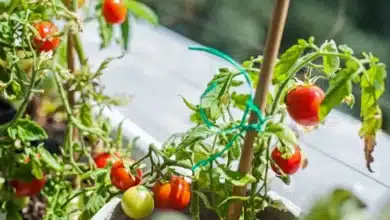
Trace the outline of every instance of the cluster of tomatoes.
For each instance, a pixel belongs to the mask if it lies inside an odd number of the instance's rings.
[[[321,102],[325,99],[325,94],[323,90],[317,86],[310,84],[303,84],[295,87],[287,93],[285,100],[288,112],[291,118],[297,123],[303,126],[317,126],[320,122],[319,114]],[[271,154],[271,158],[273,162],[271,167],[276,174],[281,175],[280,169],[285,175],[291,175],[297,172],[301,166],[301,162],[302,158],[300,149],[296,146],[294,150],[293,154],[288,157],[283,157],[283,154],[276,146],[273,150]]]
[[[150,215],[155,207],[159,209],[167,209],[182,210],[189,206],[191,196],[191,188],[189,183],[181,176],[172,175],[170,180],[166,181],[161,179],[156,182],[151,191],[141,184],[143,173],[140,168],[135,169],[135,171],[130,170],[125,167],[123,159],[120,159],[120,153],[115,153],[113,157],[110,153],[100,153],[95,156],[94,160],[98,168],[105,168],[109,163],[109,161],[114,162],[110,169],[110,177],[112,185],[120,190],[125,192],[122,198],[122,207],[124,212],[130,217],[134,219],[139,219]],[[128,160],[131,164],[134,161]]]
[[[58,27],[53,23],[49,21],[43,21],[35,23],[34,26],[39,36],[34,37],[33,41],[38,51],[42,52],[46,52],[54,50],[57,48],[60,42],[60,38],[54,35],[58,33]],[[102,14],[108,24],[121,24],[126,20],[128,11],[125,4],[123,0],[104,0],[102,7]],[[85,0],[79,0],[78,3],[79,7],[81,7],[85,4]],[[69,6],[71,0],[64,0],[64,3]]]

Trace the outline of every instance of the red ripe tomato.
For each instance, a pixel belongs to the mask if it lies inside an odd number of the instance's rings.
[[[53,50],[57,48],[60,42],[60,38],[58,37],[52,37],[50,36],[58,32],[58,30],[57,26],[53,23],[49,21],[41,21],[43,22],[38,22],[33,25],[38,32],[40,36],[41,37],[34,37],[33,41],[39,52],[47,52]]]
[[[138,185],[141,181],[142,179],[143,173],[141,169],[136,169],[136,176],[135,176],[126,169],[124,165],[122,160],[119,160],[115,162],[111,168],[110,174],[110,178],[113,185],[117,188],[123,191],[127,190],[131,187]]]
[[[36,179],[34,179],[28,182],[20,180],[13,180],[10,182],[11,186],[15,189],[15,195],[19,197],[28,196],[33,196],[38,195],[44,186],[46,181],[46,179],[44,178],[40,180]]]
[[[172,176],[169,182],[163,184],[161,181],[157,181],[153,188],[155,199],[155,207],[162,209],[173,209],[180,210],[184,209],[188,206],[190,202],[191,196],[190,184],[182,177]]]
[[[98,154],[93,158],[98,168],[102,168],[106,167],[109,161],[113,159],[111,154],[107,152],[102,153]],[[115,154],[115,156],[120,157],[120,155],[117,151]]]
[[[287,93],[286,100],[287,110],[292,119],[299,124],[305,126],[313,126],[317,125],[320,121],[319,116],[319,111],[321,103],[325,97],[324,91],[320,88],[314,85],[309,85],[299,85]]]
[[[288,158],[283,158],[281,153],[277,147],[275,147],[272,152],[271,155],[272,160],[274,161],[283,172],[283,173],[287,175],[291,175],[295,173],[299,170],[301,163],[301,152],[299,148],[295,146],[295,152]],[[274,172],[278,174],[278,175],[282,175],[281,174],[278,168],[273,164],[271,166]]]
[[[127,16],[127,9],[123,0],[104,0],[102,11],[104,17],[107,23],[114,24],[120,24],[124,22]]]

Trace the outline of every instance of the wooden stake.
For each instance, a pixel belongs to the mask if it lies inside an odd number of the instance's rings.
[[[277,0],[274,7],[267,38],[265,49],[264,62],[261,68],[258,84],[255,95],[254,101],[261,111],[264,112],[266,105],[269,86],[271,82],[274,69],[274,67],[279,50],[287,16],[290,0]],[[251,170],[253,159],[253,144],[258,132],[254,131],[248,131],[245,136],[243,148],[238,170],[242,173],[247,173]],[[236,201],[231,203],[229,207],[228,218],[230,220],[237,220],[240,218],[242,207],[242,201]],[[233,196],[245,196],[247,191],[246,186],[240,187],[235,186],[233,189]],[[252,112],[249,119],[249,123],[256,123],[258,119],[254,113]]]

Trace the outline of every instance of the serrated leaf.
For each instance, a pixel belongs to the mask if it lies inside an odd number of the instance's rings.
[[[295,146],[297,143],[297,139],[294,131],[288,126],[284,124],[280,123],[268,123],[266,127],[264,132],[270,134],[275,135],[279,140],[281,142],[285,144],[287,144]]]
[[[328,77],[333,75],[338,69],[340,65],[340,60],[338,56],[334,55],[326,55],[324,56],[323,57],[323,68],[324,72]],[[321,50],[326,52],[330,52],[337,53],[338,51],[336,43],[332,40],[327,42],[326,42],[321,46]]]
[[[43,172],[39,164],[34,160],[32,160],[32,174],[35,178],[39,179],[43,179]]]
[[[339,45],[339,50],[343,52],[344,53],[352,55],[354,53],[352,49],[346,45]]]
[[[285,51],[281,56],[275,67],[272,83],[275,85],[280,83],[287,79],[289,76],[289,71],[297,61],[298,60],[305,49],[305,47],[301,45],[297,44],[298,45],[294,45]]]
[[[376,132],[381,129],[383,120],[382,113],[379,105],[378,100],[385,90],[386,67],[383,63],[376,64],[372,63],[369,70],[363,73],[362,79],[360,84],[362,88],[361,109],[361,115],[363,119],[363,124],[359,131],[359,135],[364,139],[364,150],[366,161],[366,165],[369,171],[374,172],[371,168],[371,164],[374,160],[372,154],[374,150],[376,143]]]
[[[181,148],[195,143],[198,141],[203,140],[211,136],[214,132],[211,130],[205,125],[199,125],[191,130],[185,137],[182,141],[177,147],[177,148]]]
[[[40,153],[41,158],[47,165],[48,166],[57,171],[62,171],[63,169],[62,165],[52,156],[50,152],[48,152],[45,148],[41,147],[38,149],[39,155]]]
[[[159,20],[158,17],[154,11],[148,6],[141,2],[136,1],[132,0],[126,0],[125,2],[126,6],[131,13],[137,18],[141,18],[144,19],[150,23],[154,25],[158,25],[159,24]]]
[[[83,211],[83,215],[88,216],[90,220],[91,218],[91,217],[99,211],[105,204],[105,199],[101,194],[95,193],[93,197],[90,197],[90,198]]]
[[[121,32],[123,47],[124,51],[127,51],[129,46],[131,31],[131,25],[130,27],[129,17],[127,17],[125,21],[121,24]]]
[[[256,178],[249,174],[242,174],[242,173],[238,171],[234,171],[230,170],[225,167],[219,166],[216,170],[221,176],[223,178],[230,183],[236,186],[245,186],[251,183],[256,182]]]
[[[25,142],[36,141],[41,140],[49,138],[48,137],[46,133],[43,128],[42,128],[36,123],[35,122],[28,119],[18,119],[13,125],[13,126],[8,128],[8,134],[12,139],[18,138],[23,141]]]
[[[98,16],[99,32],[100,36],[102,41],[100,46],[101,48],[105,48],[111,43],[113,34],[113,27],[112,25],[107,23],[104,18],[103,16]]]
[[[86,104],[83,104],[80,109],[80,119],[83,124],[88,127],[92,126],[93,123],[92,110],[90,106]]]
[[[212,210],[213,208],[210,202],[205,194],[199,191],[193,190],[190,192],[194,193],[199,196],[199,197],[202,201],[206,208]]]
[[[115,60],[120,59],[125,55],[123,53],[121,56],[115,57],[110,57],[105,59],[100,65],[95,74],[95,77],[98,77],[102,75],[104,70],[106,69],[111,62]]]
[[[358,197],[348,190],[337,188],[331,193],[318,199],[310,209],[308,213],[303,216],[303,220],[312,220],[325,219],[329,220],[352,219],[356,220],[361,219],[367,219],[365,218],[355,218],[358,216],[363,217],[360,215],[365,207],[365,204]],[[346,218],[354,213],[357,214],[354,218]]]
[[[186,106],[190,109],[194,111],[198,111],[198,107],[189,102],[189,101],[182,96],[181,97]]]
[[[247,106],[247,102],[249,98],[249,94],[238,94],[235,92],[233,92],[231,96],[233,106],[241,110],[245,110]]]
[[[320,111],[319,116],[321,121],[325,119],[325,117],[329,114],[332,109],[338,105],[343,101],[345,97],[352,93],[352,81],[351,79],[356,70],[352,69],[342,69],[342,70],[338,72],[336,76],[332,79],[330,81],[330,85],[327,91],[326,90],[326,95],[320,106]]]

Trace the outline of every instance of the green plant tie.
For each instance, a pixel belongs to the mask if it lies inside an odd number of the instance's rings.
[[[266,117],[254,103],[253,100],[254,95],[251,82],[248,73],[240,64],[235,61],[229,56],[218,50],[208,47],[189,47],[190,50],[194,50],[203,51],[211,54],[223,59],[231,64],[240,71],[240,75],[244,76],[246,83],[249,87],[249,96],[246,102],[246,107],[243,115],[239,124],[230,128],[220,130],[216,134],[229,134],[238,131],[225,146],[222,150],[212,155],[208,158],[200,161],[193,166],[192,169],[194,172],[198,167],[204,166],[220,157],[227,151],[231,148],[238,137],[242,136],[247,131],[252,131],[261,132],[264,130],[264,126],[267,121]],[[200,98],[199,111],[200,116],[202,120],[209,128],[216,127],[208,118],[204,108],[202,106],[202,100],[212,91],[217,87],[217,82],[212,82],[206,89]],[[249,113],[253,111],[257,117],[257,122],[252,124],[247,123]]]

